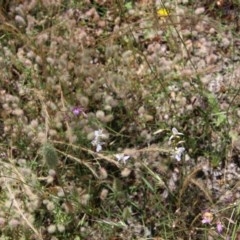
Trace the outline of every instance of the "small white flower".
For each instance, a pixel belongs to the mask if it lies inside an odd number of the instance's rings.
[[[97,144],[96,148],[96,152],[100,152],[102,149],[102,145],[98,144]]]
[[[95,139],[104,138],[106,138],[106,135],[104,134],[102,129],[101,129],[94,131]]]
[[[105,143],[101,141],[103,139],[101,138],[106,138],[106,136],[107,135],[103,134],[103,130],[101,129],[99,130],[94,131],[94,136],[96,137],[92,140],[91,144],[94,146],[96,146],[96,152],[98,152],[102,150],[102,145]]]
[[[100,142],[100,140],[96,139],[95,139],[90,143],[94,146],[96,146],[96,152],[98,152],[102,150],[102,146],[104,143],[105,142]]]
[[[124,164],[126,164],[126,161],[131,157],[127,155],[126,156],[123,154],[115,154],[114,156],[116,157],[118,161],[123,161]]]
[[[184,134],[180,132],[174,127],[173,129],[172,127],[172,134],[169,139],[169,144],[171,144],[172,139],[176,138],[175,137],[184,135]]]
[[[183,153],[184,153],[185,149],[184,147],[177,147],[179,148],[175,148],[175,153],[174,151],[173,157],[178,161],[180,161]]]

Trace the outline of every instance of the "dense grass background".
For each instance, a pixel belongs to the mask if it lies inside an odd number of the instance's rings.
[[[0,184],[0,239],[74,239],[104,240],[129,239],[195,239],[240,239],[239,221],[240,171],[239,82],[239,15],[240,3],[236,1],[190,1],[186,0],[142,1],[99,0],[91,1],[38,0],[6,1],[0,0],[0,160]]]

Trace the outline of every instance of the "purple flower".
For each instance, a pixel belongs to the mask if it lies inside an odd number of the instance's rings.
[[[218,233],[220,234],[223,230],[223,226],[221,222],[219,221],[218,220],[216,228]]]
[[[72,111],[72,112],[75,116],[79,116],[83,111],[84,110],[80,107],[74,107]]]
[[[72,111],[73,115],[78,116],[81,114],[85,117],[87,117],[87,115],[84,111],[84,108],[77,106],[73,108]]]
[[[208,224],[211,223],[211,220],[206,218],[202,220],[203,225],[204,224]]]
[[[213,218],[213,214],[212,213],[207,211],[208,212],[203,213],[202,218],[202,223],[205,224],[210,224],[212,222]]]

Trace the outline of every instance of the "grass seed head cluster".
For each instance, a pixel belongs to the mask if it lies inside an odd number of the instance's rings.
[[[195,4],[189,1],[78,1],[23,0],[5,2],[0,9],[0,155],[0,180],[1,186],[0,225],[3,239],[187,239],[237,239],[239,227],[238,219],[240,190],[237,183],[240,175],[239,156],[239,85],[239,19],[235,13],[240,7],[238,1],[200,1]]]

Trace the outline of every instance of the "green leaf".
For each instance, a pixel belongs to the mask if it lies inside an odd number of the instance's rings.
[[[216,116],[214,123],[217,127],[218,127],[225,123],[227,118],[226,113],[227,112],[220,112],[214,115]]]
[[[147,180],[146,178],[142,177],[142,179],[148,188],[153,192],[154,192],[154,188],[152,186]]]
[[[131,1],[128,2],[124,4],[126,5],[124,5],[127,10],[129,10],[133,9],[133,6]]]

